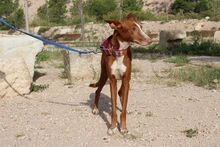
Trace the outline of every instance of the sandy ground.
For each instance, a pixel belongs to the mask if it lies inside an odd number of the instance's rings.
[[[73,85],[66,85],[66,80],[59,78],[62,71],[51,64],[41,64],[42,68],[35,69],[41,73],[47,74],[37,79],[35,83],[44,84],[49,84],[49,88],[41,92],[34,92],[24,97],[5,98],[0,100],[0,147],[40,147],[68,147],[72,146],[77,147],[122,147],[126,146],[135,147],[204,147],[220,147],[220,91],[209,90],[189,84],[182,84],[181,86],[169,87],[164,83],[159,80],[155,79],[153,71],[161,71],[172,67],[172,65],[159,61],[153,63],[147,60],[133,60],[138,66],[141,61],[142,78],[138,78],[138,74],[133,80],[132,79],[128,105],[127,126],[130,132],[128,136],[123,136],[118,132],[113,136],[107,136],[107,129],[110,124],[110,108],[109,85],[106,85],[103,90],[100,101],[100,114],[96,116],[91,113],[91,105],[94,99],[94,93],[95,89],[89,88],[88,85],[91,81],[85,81],[77,82]],[[186,137],[183,131],[191,128],[198,129],[198,136],[191,138]],[[120,113],[120,104],[118,100],[118,118]]]

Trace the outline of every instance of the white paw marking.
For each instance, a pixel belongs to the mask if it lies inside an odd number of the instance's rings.
[[[97,108],[93,108],[92,112],[94,115],[98,115],[99,114],[99,110]]]
[[[108,135],[112,135],[116,133],[117,129],[117,127],[113,128],[110,127],[107,132]]]
[[[120,133],[123,135],[129,134],[129,132],[127,128],[124,129],[120,128]]]

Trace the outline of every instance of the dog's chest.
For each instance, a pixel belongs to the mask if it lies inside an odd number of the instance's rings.
[[[126,71],[126,67],[123,62],[124,56],[119,56],[121,57],[116,57],[116,58],[112,65],[111,66],[112,76],[113,74],[116,78],[117,79],[121,79],[121,78],[125,72]]]

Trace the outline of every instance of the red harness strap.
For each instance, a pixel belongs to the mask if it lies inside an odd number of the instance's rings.
[[[109,56],[114,55],[112,56],[118,57],[123,55],[123,51],[128,49],[119,50],[118,48],[109,47],[111,46],[111,40],[112,36],[111,36],[109,37],[103,41],[100,47],[103,52],[107,55]]]

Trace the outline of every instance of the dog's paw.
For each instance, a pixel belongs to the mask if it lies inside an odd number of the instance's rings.
[[[122,135],[126,135],[130,133],[129,132],[127,128],[120,128],[120,132]]]
[[[117,130],[117,127],[113,128],[110,127],[107,132],[107,134],[111,136],[115,134]]]
[[[99,111],[97,107],[94,107],[92,111],[92,112],[94,115],[98,115],[99,113]]]

